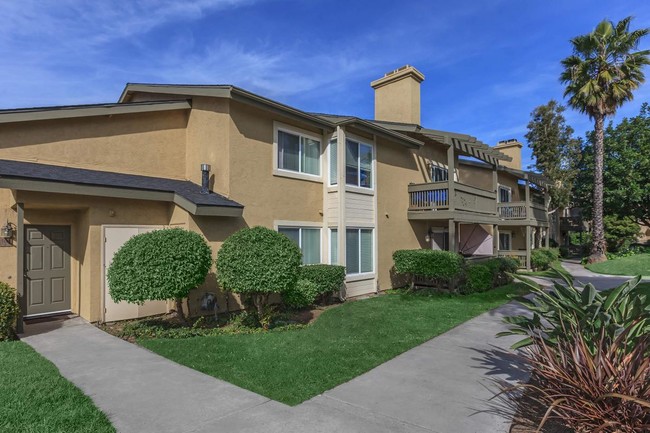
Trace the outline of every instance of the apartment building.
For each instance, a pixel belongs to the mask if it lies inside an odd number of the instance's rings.
[[[0,242],[0,279],[16,287],[25,318],[71,311],[91,321],[111,321],[165,312],[170,306],[161,301],[138,305],[111,302],[104,274],[118,248],[134,234],[165,227],[183,227],[203,234],[216,254],[223,240],[240,228],[262,225],[284,233],[301,247],[304,263],[335,263],[347,266],[345,297],[373,294],[392,287],[392,254],[396,249],[431,248],[457,251],[469,257],[501,255],[519,257],[523,266],[529,266],[531,248],[548,243],[548,219],[543,177],[521,170],[521,143],[509,140],[491,147],[468,135],[424,128],[420,123],[420,86],[425,76],[409,65],[392,72],[371,83],[375,91],[375,118],[308,113],[229,85],[176,85],[128,84],[116,104],[0,110],[0,221],[5,221]],[[227,305],[213,274],[187,301],[195,314],[205,292],[217,292],[220,306]],[[231,297],[228,306],[238,305]]]

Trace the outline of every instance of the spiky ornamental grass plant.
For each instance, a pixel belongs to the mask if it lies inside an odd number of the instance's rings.
[[[532,299],[516,298],[532,313],[532,317],[520,315],[504,318],[513,328],[498,335],[526,335],[524,339],[514,344],[513,348],[525,348],[523,358],[531,367],[532,380],[529,384],[519,385],[533,390],[533,398],[548,409],[538,428],[538,432],[549,417],[556,416],[565,424],[580,433],[594,432],[625,433],[650,431],[650,301],[638,290],[639,276],[609,291],[600,293],[590,284],[577,288],[570,277],[557,272],[557,277],[563,279],[566,285],[555,283],[553,290],[547,291],[532,281],[522,277],[516,277],[529,286],[534,295]]]

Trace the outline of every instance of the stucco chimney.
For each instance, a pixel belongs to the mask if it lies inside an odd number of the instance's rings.
[[[371,86],[375,91],[375,120],[391,121],[396,122],[416,124],[420,125],[421,119],[420,92],[420,84],[425,78],[423,74],[412,66],[407,65],[387,73],[381,78],[371,82]]]
[[[517,139],[500,140],[494,148],[512,158],[512,161],[500,161],[499,164],[506,167],[513,168],[518,170],[522,170],[522,163],[521,150],[523,146]]]

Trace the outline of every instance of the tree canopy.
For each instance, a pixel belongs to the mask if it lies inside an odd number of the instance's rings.
[[[574,130],[567,124],[563,114],[565,107],[553,99],[546,104],[536,107],[531,114],[531,119],[527,126],[528,131],[525,137],[535,159],[534,168],[553,181],[554,185],[549,190],[552,208],[568,207],[571,201],[571,195],[575,178],[577,174],[577,167],[580,155],[581,145],[581,140],[573,136]]]

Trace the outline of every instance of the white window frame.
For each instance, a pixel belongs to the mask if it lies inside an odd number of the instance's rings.
[[[377,264],[376,261],[376,227],[352,226],[347,226],[345,235],[346,244],[345,248],[346,252],[345,264],[346,268],[346,280],[350,281],[374,278]],[[347,253],[348,249],[347,242],[347,230],[357,230],[359,238],[359,273],[349,273],[347,266]],[[361,272],[361,230],[371,230],[372,236],[372,266],[373,270],[370,272]],[[340,253],[340,247],[339,249],[339,255]]]
[[[338,187],[338,184],[340,176],[338,172],[339,171],[338,162],[338,148],[339,144],[337,135],[333,134],[327,142],[328,155],[327,162],[327,187],[334,188]],[[336,140],[337,146],[337,151],[336,149],[337,156],[337,160],[336,158],[337,164],[336,169],[337,175],[335,179],[330,176],[331,172],[331,167],[333,159],[332,157],[333,151],[332,142]]]
[[[510,201],[508,203],[512,202],[512,188],[505,185],[499,184],[498,183],[497,194],[497,199],[499,203],[506,203],[501,201],[501,189],[507,190],[508,191],[509,199]]]
[[[513,250],[512,239],[512,231],[510,230],[500,230],[499,233],[498,246],[498,250],[511,251]],[[509,238],[509,247],[507,250],[502,248],[500,236],[503,234],[508,236]]]
[[[343,153],[346,159],[343,164],[345,171],[343,176],[339,173],[339,178],[343,177],[345,184],[346,190],[363,193],[370,194],[374,193],[377,180],[376,159],[376,151],[374,142],[369,142],[367,139],[350,134],[346,134],[345,139],[345,152]],[[351,185],[347,183],[347,142],[349,141],[356,142],[358,147],[362,144],[370,147],[372,156],[371,167],[371,173],[372,179],[370,187],[360,186],[360,173],[361,169],[359,160],[358,159],[357,172],[357,185]],[[339,142],[336,146],[340,146]]]
[[[323,182],[323,137],[307,131],[278,122],[274,122],[273,153],[273,175],[305,180],[321,183]],[[278,157],[279,149],[279,143],[278,132],[280,131],[317,141],[319,144],[319,159],[318,161],[319,175],[279,168],[279,161]],[[303,163],[299,152],[299,165]]]
[[[322,226],[316,223],[296,221],[274,221],[274,229],[277,233],[281,228],[292,229],[299,229],[299,247],[302,254],[302,229],[315,229],[319,230],[319,239],[320,243],[319,254],[319,260],[318,264],[323,264],[323,233]]]

